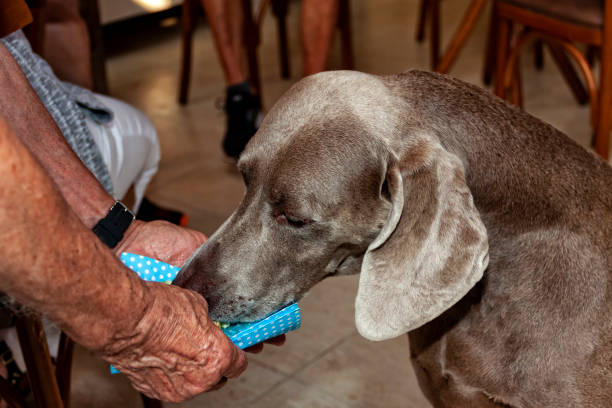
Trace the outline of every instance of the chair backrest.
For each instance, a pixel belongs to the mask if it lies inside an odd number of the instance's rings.
[[[0,0],[0,38],[5,36],[29,24],[32,20],[31,14],[26,4],[23,0]]]

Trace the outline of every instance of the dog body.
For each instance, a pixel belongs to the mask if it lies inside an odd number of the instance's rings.
[[[361,272],[356,304],[356,325],[362,335],[376,341],[409,332],[412,359],[422,390],[436,407],[608,407],[612,398],[612,169],[555,129],[470,84],[418,70],[387,77],[339,71],[314,75],[299,82],[273,107],[238,163],[248,188],[239,208],[181,270],[175,284],[196,290],[208,299],[212,318],[220,320],[255,320],[297,299],[326,276]]]

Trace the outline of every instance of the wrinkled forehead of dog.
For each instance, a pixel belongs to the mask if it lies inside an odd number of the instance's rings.
[[[377,176],[384,172],[384,164],[382,158],[388,151],[387,142],[400,125],[397,113],[398,100],[379,77],[352,71],[333,71],[310,76],[299,82],[283,95],[266,116],[259,130],[241,157],[239,165],[248,185],[248,179],[258,177],[275,184],[278,190],[287,191],[298,185],[301,194],[316,194],[323,188],[336,192],[347,190],[355,193],[379,187],[379,177],[363,178],[369,175]],[[332,193],[325,197],[334,197]]]

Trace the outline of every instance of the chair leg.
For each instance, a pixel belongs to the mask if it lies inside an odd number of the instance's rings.
[[[350,7],[350,0],[339,0],[338,19],[338,24],[341,35],[343,69],[354,69],[354,58],[352,38],[351,18]]]
[[[593,66],[598,53],[598,48],[594,46],[588,46],[586,52],[586,58],[590,66]]]
[[[271,4],[273,13],[277,20],[279,47],[279,53],[281,72],[281,77],[285,79],[290,78],[290,65],[288,48],[287,31],[286,18],[287,18],[289,3],[288,5],[288,0],[272,0]]]
[[[45,36],[46,11],[43,5],[30,6],[30,10],[33,18],[33,22],[24,27],[23,31],[31,45],[32,50],[37,54],[42,55],[43,51]]]
[[[51,361],[42,324],[37,317],[29,316],[24,316],[16,318],[16,328],[27,370],[27,374],[37,407],[42,408],[63,408],[63,404],[56,379],[53,365]]]
[[[447,73],[454,62],[460,51],[474,27],[478,19],[486,6],[487,0],[472,0],[467,10],[459,27],[437,66],[436,71],[440,73]]]
[[[514,69],[513,74],[512,82],[510,90],[511,91],[510,95],[510,102],[522,109],[523,109],[522,81],[521,79],[520,56],[517,55]]]
[[[0,377],[0,399],[4,400],[10,408],[26,408],[28,405],[23,399],[13,388],[9,382],[5,378]]]
[[[541,71],[543,69],[544,65],[544,46],[543,41],[539,40],[535,42],[534,47],[534,63],[536,68]]]
[[[108,94],[108,86],[105,61],[105,54],[103,42],[102,29],[100,24],[99,5],[98,0],[79,0],[80,13],[86,23],[90,39],[91,53],[92,78],[93,90],[98,93]]]
[[[179,103],[183,105],[187,103],[191,73],[192,45],[193,35],[197,19],[197,0],[184,0],[182,6],[182,19],[181,23],[182,27],[182,53],[181,70],[179,88],[179,95],[178,99]]]
[[[73,355],[74,343],[64,332],[62,332],[60,338],[58,353],[56,364],[56,376],[61,397],[64,404],[64,408],[69,408],[70,404],[70,395],[71,373]]]
[[[425,28],[428,14],[430,5],[430,0],[420,0],[419,5],[419,12],[418,10],[419,19],[417,23],[416,36],[416,42],[422,42],[425,37]]]
[[[251,0],[242,0],[243,26],[244,43],[246,48],[249,73],[249,80],[261,102],[261,84],[259,70],[259,66],[257,54],[257,49],[259,42],[259,32],[253,16]]]
[[[563,76],[570,87],[577,102],[582,105],[586,104],[589,100],[589,96],[586,90],[574,68],[564,51],[560,46],[550,43],[549,48],[555,62],[559,68]],[[539,41],[535,44],[539,43],[543,42]]]
[[[612,119],[611,115],[612,107],[612,51],[605,41],[602,47],[602,54],[600,72],[600,87],[598,109],[597,113],[598,117],[594,143],[595,150],[604,160],[609,160],[610,142],[610,131],[612,128]]]
[[[430,46],[432,70],[435,70],[438,65],[440,57],[440,0],[432,0],[429,5],[431,15],[430,24]]]
[[[491,85],[493,77],[495,70],[495,64],[497,52],[496,45],[497,47],[497,31],[496,29],[497,25],[495,19],[495,13],[492,12],[491,15],[489,29],[487,37],[485,56],[483,71],[483,82],[487,85]]]
[[[496,36],[497,40],[497,47],[495,83],[495,94],[505,100],[506,94],[505,96],[506,91],[504,81],[504,75],[510,50],[511,28],[511,22],[504,18],[496,18],[497,24],[497,32]]]

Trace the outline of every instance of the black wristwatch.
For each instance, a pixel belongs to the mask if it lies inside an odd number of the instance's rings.
[[[93,227],[93,231],[103,243],[110,248],[114,248],[122,239],[125,232],[136,217],[124,204],[119,201],[115,201],[108,214]]]

